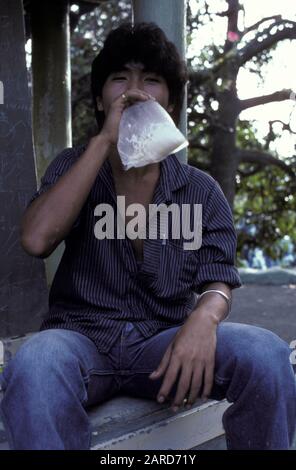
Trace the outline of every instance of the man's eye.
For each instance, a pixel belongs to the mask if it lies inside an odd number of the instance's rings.
[[[112,78],[114,79],[112,80],[124,80],[127,78],[123,76],[117,76]]]
[[[161,81],[157,78],[153,77],[146,77],[146,80],[153,82],[159,83]]]

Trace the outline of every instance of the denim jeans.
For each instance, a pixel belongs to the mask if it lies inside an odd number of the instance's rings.
[[[82,334],[68,330],[57,329],[47,330],[37,333],[22,346],[2,374],[2,385],[4,396],[1,406],[3,420],[12,449],[89,449],[91,436],[89,420],[86,410],[88,406],[101,403],[120,393],[138,397],[156,399],[163,377],[153,381],[147,377],[159,364],[168,346],[180,327],[171,327],[147,339],[143,337],[132,323],[127,322],[118,341],[107,354],[99,353],[91,340]],[[221,323],[218,327],[214,383],[211,397],[219,400],[225,398],[233,404],[224,412],[223,421],[228,449],[288,449],[291,444],[296,421],[296,391],[294,374],[289,360],[290,350],[287,344],[274,334],[264,329],[243,324]],[[170,394],[170,398],[175,397],[176,383]]]

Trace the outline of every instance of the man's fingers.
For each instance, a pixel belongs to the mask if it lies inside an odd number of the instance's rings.
[[[176,380],[179,370],[180,366],[181,365],[177,363],[172,359],[167,370],[161,387],[158,393],[157,399],[162,402],[161,398],[162,396],[165,400],[166,399],[170,392],[172,387]]]
[[[122,94],[121,96],[126,104],[130,104],[135,102],[141,100],[145,101],[150,99],[155,100],[155,98],[151,95],[143,91],[139,90],[129,90]]]
[[[149,376],[150,379],[158,379],[164,373],[167,368],[169,364],[171,355],[172,347],[173,346],[169,345],[159,365]]]
[[[139,97],[137,96],[142,96],[146,98],[155,100],[155,98],[150,94],[142,90],[138,90],[136,89],[134,90],[128,90],[130,91],[126,92],[126,95],[132,99]]]
[[[202,398],[208,398],[211,392],[213,386],[214,376],[214,361],[210,361],[212,362],[207,363],[205,368],[204,377],[204,386],[202,396]]]
[[[173,402],[173,409],[175,410],[182,405],[183,405],[184,399],[188,393],[190,386],[192,374],[192,367],[190,366],[185,366],[187,367],[183,367],[181,375],[179,379],[176,395]]]
[[[194,404],[198,397],[202,383],[203,372],[203,368],[200,366],[194,370],[191,382],[191,386],[187,401],[187,407],[188,407]]]

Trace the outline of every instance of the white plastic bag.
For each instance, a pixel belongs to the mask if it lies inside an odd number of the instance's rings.
[[[169,155],[182,149],[188,146],[188,142],[184,136],[175,125],[171,117],[159,103],[153,100],[149,100],[145,102],[138,102],[127,108],[123,112],[119,128],[119,136],[117,146],[120,157],[125,170],[135,167],[140,167],[163,160]]]

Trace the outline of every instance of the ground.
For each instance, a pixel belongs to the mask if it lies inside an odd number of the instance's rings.
[[[283,339],[289,343],[296,338],[296,284],[284,285],[265,285],[247,284],[233,291],[233,301],[232,312],[230,316],[229,321],[242,323],[246,323],[263,327],[273,331]]]

